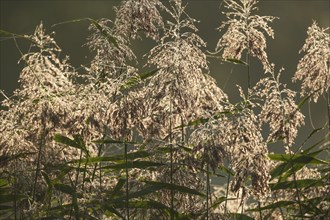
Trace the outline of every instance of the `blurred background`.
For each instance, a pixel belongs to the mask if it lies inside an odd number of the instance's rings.
[[[109,0],[79,1],[74,0],[62,1],[1,0],[1,5],[0,29],[19,34],[32,34],[36,26],[42,21],[47,33],[56,32],[55,39],[62,50],[62,56],[69,55],[72,65],[78,68],[82,65],[87,65],[93,56],[84,45],[89,34],[88,29],[89,23],[85,21],[50,27],[54,24],[69,20],[88,17],[93,19],[106,18],[114,19],[114,12],[113,7],[119,4],[120,0],[114,1]],[[269,62],[275,63],[277,70],[282,67],[286,69],[282,74],[281,81],[287,84],[290,89],[300,92],[300,82],[292,83],[291,79],[295,72],[297,64],[302,56],[299,52],[305,41],[307,28],[311,25],[314,19],[322,27],[329,27],[330,18],[329,16],[330,0],[260,0],[258,15],[270,15],[278,17],[271,25],[275,31],[275,39],[267,38]],[[208,1],[204,0],[188,0],[187,12],[192,17],[200,21],[197,25],[199,29],[199,34],[207,43],[205,50],[214,51],[220,35],[217,29],[225,18],[221,12],[224,8],[221,0]],[[30,43],[23,39],[17,39],[17,45],[12,38],[1,37],[0,46],[0,88],[9,97],[18,86],[18,78],[24,63],[17,63],[21,56],[17,46],[24,54],[28,49]],[[210,59],[210,74],[217,80],[218,84],[229,96],[231,101],[235,102],[239,100],[236,84],[241,85],[246,92],[247,84],[246,67],[238,65],[223,63],[215,59]],[[306,126],[300,130],[296,143],[300,145],[314,128],[322,127],[327,122],[327,110],[325,98],[319,99],[318,103],[305,104],[302,109],[305,116]],[[142,55],[148,52],[156,43],[144,39],[133,41],[133,48],[140,60],[138,66],[143,66],[144,62]],[[252,85],[264,76],[260,62],[252,59],[250,70]],[[277,151],[275,147],[270,146],[271,150]],[[298,95],[297,102],[302,99]],[[0,101],[4,96],[0,95]]]

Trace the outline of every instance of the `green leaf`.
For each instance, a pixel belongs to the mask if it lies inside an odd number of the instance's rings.
[[[13,33],[0,29],[0,36],[3,36],[11,38],[23,38],[33,43],[37,44],[38,43],[33,40],[33,39],[26,35],[17,34]]]
[[[63,193],[68,194],[72,196],[76,196],[76,192],[74,188],[68,185],[62,184],[54,184],[54,188],[59,191]]]
[[[324,128],[316,128],[318,129],[314,129],[305,140],[302,144],[299,149],[301,149],[308,140],[315,134],[322,130]]]
[[[139,83],[141,80],[139,76],[133,76],[129,78],[128,78],[121,87],[122,90],[128,89]]]
[[[157,69],[156,69],[142,73],[139,75],[141,80],[144,80],[152,76],[160,70],[158,67]]]
[[[114,207],[109,205],[105,203],[103,203],[102,206],[103,210],[105,210],[105,213],[104,214],[108,217],[112,217],[114,216],[109,214],[111,213],[114,214],[123,219],[125,219],[125,217],[121,215],[121,213],[117,211]],[[96,203],[92,204],[94,208],[95,204]]]
[[[154,201],[130,201],[129,203],[129,207],[132,208],[136,208],[153,209],[167,209],[169,208],[165,205],[161,203]],[[125,206],[125,204],[123,203],[118,203],[117,202],[116,207],[120,208],[124,208]]]
[[[89,18],[88,20],[96,27],[107,40],[110,44],[112,44],[117,48],[119,49],[119,46],[117,42],[117,39],[109,33],[95,20]]]
[[[16,154],[9,156],[5,156],[7,155],[0,156],[0,165],[2,164],[6,164],[11,161],[16,159],[23,158],[30,155],[36,154],[36,152],[29,152],[25,153],[22,153]]]
[[[4,210],[13,209],[13,207],[12,206],[4,205],[0,205],[0,209],[1,211]]]
[[[8,195],[1,195],[0,198],[0,204],[2,203],[6,203],[16,201],[18,201],[24,198],[26,198],[26,196],[22,195],[14,195],[10,194]]]
[[[201,119],[197,119],[188,123],[188,126],[194,126],[202,124],[204,124],[209,121],[209,118],[199,118]]]
[[[177,146],[179,146],[177,147],[188,153],[191,153],[192,151],[192,149],[188,147],[186,147],[182,145],[178,144]]]
[[[0,178],[0,187],[4,187],[8,185],[8,183],[7,179],[2,178],[1,180]]]
[[[178,185],[167,183],[158,182],[144,181],[148,186],[141,190],[136,192],[131,193],[128,195],[129,199],[138,198],[151,194],[158,191],[162,189],[173,190],[183,193],[191,194],[193,195],[197,195],[205,197],[205,195],[196,190],[186,187]],[[124,201],[126,200],[126,196],[122,196],[124,197],[117,198],[108,202],[113,202],[115,203],[120,201]]]
[[[92,141],[93,143],[104,144],[126,144],[124,143],[129,144],[138,144],[134,142],[128,142],[122,141],[111,139],[99,139],[101,140]]]
[[[165,188],[162,186],[147,186],[147,187],[139,191],[130,193],[128,196],[129,199],[138,198],[142,197],[149,194],[153,193],[159,190]],[[124,197],[117,198],[109,202],[113,202],[115,203],[121,201],[125,201],[127,197],[126,196],[122,196]]]
[[[128,161],[127,168],[129,169],[134,168],[145,169],[149,167],[159,166],[163,166],[167,164],[148,161],[130,161],[129,163]],[[98,168],[99,169],[125,169],[126,167],[126,162],[124,161],[122,162],[105,166]]]
[[[229,198],[227,199],[227,197],[223,196],[218,198],[214,201],[213,202],[213,203],[211,207],[213,209],[219,208],[218,207],[219,205],[227,200],[232,200],[236,200],[236,198]]]
[[[220,165],[219,168],[219,169],[223,171],[227,174],[231,176],[234,176],[234,174],[230,169],[225,167],[225,166]]]
[[[273,184],[270,184],[270,188],[273,190],[286,189],[292,189],[297,187],[300,188],[307,188],[312,186],[314,187],[319,186],[323,186],[324,184],[321,180],[309,179],[304,179],[302,180],[290,181],[286,181]]]
[[[125,160],[125,158],[126,158],[124,154],[118,154],[120,155],[116,155],[107,157],[93,157],[81,159],[79,161],[79,159],[68,162],[70,163],[91,163],[108,162],[112,162]],[[151,154],[145,151],[138,151],[136,152],[129,153],[128,152],[127,157],[128,160],[132,160],[140,158],[145,158],[150,156]]]
[[[312,95],[305,96],[299,103],[297,107],[299,109],[303,106],[306,101],[313,95],[311,94]]]
[[[55,134],[54,139],[56,142],[61,143],[65,145],[73,147],[81,150],[88,154],[89,153],[83,141],[80,136],[75,136],[73,140],[65,136],[59,134]]]
[[[249,65],[245,62],[241,60],[229,58],[227,59],[226,59],[223,61],[235,64],[239,64],[242,65],[247,66]]]
[[[122,189],[126,182],[126,179],[120,178],[117,183],[112,193],[110,194],[113,196],[114,196],[118,195],[121,189]]]
[[[54,207],[52,207],[47,210],[47,214],[49,215],[58,217],[58,219],[62,219],[59,217],[62,217],[67,214],[70,214],[71,213],[73,204],[71,203],[67,204],[61,205]]]
[[[287,177],[299,170],[303,167],[308,164],[329,164],[329,162],[321,160],[317,158],[315,158],[316,155],[323,151],[324,150],[321,150],[307,154],[296,154],[292,156],[292,158],[287,154],[269,154],[270,159],[277,161],[283,161],[285,162],[278,165],[270,172],[271,176],[271,180],[286,173],[285,177]]]
[[[179,191],[177,192],[185,193],[189,194],[202,196],[205,197],[205,194],[202,193],[194,189],[189,188],[187,187],[174,184],[160,182],[148,181],[143,181],[146,183],[153,186],[161,187],[165,189]]]
[[[0,29],[0,34],[1,36],[5,36],[10,37],[16,36],[18,35],[4,30]]]
[[[80,19],[75,19],[62,22],[52,25],[52,27],[56,27],[54,26],[65,24],[78,22],[83,21],[88,21],[96,27],[107,40],[110,44],[112,44],[117,48],[119,48],[119,46],[117,42],[117,39],[105,30],[96,20],[89,18],[82,18]]]
[[[164,215],[170,216],[169,215],[171,209],[167,206],[159,202],[152,200],[146,200],[142,201],[136,200],[134,201],[129,201],[128,206],[130,207],[128,208],[143,209],[153,209],[164,210]],[[181,214],[174,210],[175,219],[178,220],[184,220],[189,219],[183,214]],[[115,207],[118,208],[124,208],[126,207],[126,203],[124,202],[117,202],[119,203],[115,203]]]
[[[121,87],[122,90],[128,89],[136,85],[143,80],[144,80],[150,77],[159,71],[159,69],[155,69],[153,70],[139,74],[138,76],[133,76],[127,79],[123,85]]]
[[[52,28],[59,25],[73,23],[83,21],[89,20],[89,18],[83,18],[79,19],[74,19],[66,21],[61,22],[54,24],[51,26]]]
[[[241,220],[253,220],[255,219],[244,214],[236,213],[231,213],[228,215],[232,218],[230,219]]]
[[[324,161],[322,160],[309,155],[297,154],[295,154],[292,158],[292,162],[297,163],[309,164],[307,163],[315,164],[330,164],[326,161]],[[286,154],[268,154],[269,158],[275,161],[280,161],[289,162],[290,160],[290,155]]]
[[[48,187],[51,187],[52,185],[51,181],[48,175],[45,171],[42,170],[41,173],[44,178],[46,182]]]
[[[283,208],[291,205],[297,203],[294,201],[280,201],[275,203],[262,207],[253,209],[249,209],[246,211],[255,211],[273,209],[280,208],[284,207]]]
[[[233,58],[229,58],[225,59],[221,56],[209,55],[206,56],[208,57],[218,59],[223,62],[227,62],[229,63],[242,65],[247,66],[249,65],[245,62],[244,61]]]
[[[219,112],[212,116],[213,117],[207,118],[201,118],[188,122],[188,124],[175,127],[174,129],[175,129],[191,126],[198,126],[198,125],[207,123],[210,119],[218,119],[223,115],[232,114],[232,112],[226,111],[222,111],[224,112]]]

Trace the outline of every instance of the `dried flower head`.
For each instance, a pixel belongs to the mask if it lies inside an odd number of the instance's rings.
[[[52,37],[46,34],[41,23],[36,29],[35,34],[28,36],[33,42],[29,53],[25,54],[22,58],[26,64],[20,75],[20,88],[14,92],[14,97],[2,103],[9,110],[0,110],[0,116],[2,119],[0,122],[1,131],[0,146],[0,156],[11,158],[8,163],[1,167],[2,172],[4,170],[10,173],[19,173],[15,181],[19,191],[36,197],[37,200],[42,197],[46,186],[40,174],[40,170],[50,165],[59,164],[79,157],[79,150],[57,144],[52,140],[55,133],[59,132],[67,133],[67,129],[70,118],[69,114],[70,106],[63,97],[75,88],[70,80],[70,76],[74,73],[74,69],[67,63],[67,59],[61,60],[57,54],[60,50]],[[53,176],[52,171],[48,175]]]
[[[243,103],[236,106],[232,105],[228,105],[223,113],[214,118],[209,120],[206,124],[192,133],[190,142],[197,144],[195,151],[205,157],[203,159],[208,159],[211,166],[217,166],[222,163],[223,159],[227,158],[231,164],[231,168],[234,172],[234,178],[231,184],[231,190],[244,198],[251,194],[260,197],[265,197],[269,192],[268,182],[269,178],[270,163],[267,155],[268,151],[261,134],[261,129],[256,116],[250,108],[252,104],[243,94],[242,89],[239,90],[244,99]],[[248,178],[252,178],[251,188],[245,183]]]
[[[222,51],[222,57],[225,59],[241,59],[242,53],[246,49],[248,54],[258,58],[263,65],[263,67],[266,72],[270,71],[270,67],[265,49],[266,49],[266,39],[264,33],[265,33],[274,39],[274,30],[267,24],[272,21],[277,17],[269,16],[252,15],[253,11],[257,10],[256,4],[259,2],[256,0],[241,0],[237,1],[233,0],[225,0],[225,7],[232,11],[224,13],[228,19],[228,21],[223,22],[219,29],[221,30],[227,27],[227,30],[223,36],[219,40],[216,49],[218,51]]]
[[[279,81],[281,72],[285,69],[281,68],[276,78],[274,71],[274,67],[272,67],[271,77],[267,77],[260,80],[253,89],[253,93],[264,100],[261,112],[259,116],[262,123],[268,123],[270,127],[270,133],[268,137],[268,141],[277,141],[283,139],[284,143],[290,146],[293,144],[298,132],[298,128],[304,124],[304,115],[300,111],[294,100],[296,93],[293,91],[287,88],[285,84],[283,84]]]
[[[143,133],[156,137],[157,136],[165,137],[168,133],[168,129],[185,124],[199,117],[208,117],[217,112],[222,110],[222,103],[227,97],[217,85],[213,78],[202,72],[208,69],[206,56],[200,48],[206,44],[195,32],[194,20],[188,17],[183,19],[184,9],[180,3],[175,2],[171,14],[177,23],[170,23],[165,35],[161,38],[160,43],[150,51],[148,63],[159,68],[158,74],[153,75],[147,85],[140,92],[140,99],[143,103],[143,116],[141,122],[140,128],[145,130]],[[181,33],[182,29],[193,31]],[[149,130],[158,132],[145,132]]]
[[[301,96],[306,94],[312,96],[314,102],[317,101],[319,96],[328,91],[330,84],[330,38],[329,33],[325,33],[330,29],[328,28],[320,28],[314,20],[313,25],[308,28],[307,35],[308,35],[304,45],[300,51],[305,53],[305,56],[300,60],[297,69],[292,81],[302,80],[302,89]]]
[[[329,213],[329,207],[330,203],[328,199],[329,197],[330,189],[328,177],[328,174],[321,171],[323,168],[316,166],[312,167],[308,166],[305,166],[295,172],[295,179],[292,174],[286,181],[291,182],[295,181],[300,182],[309,182],[310,184],[306,187],[299,187],[299,193],[296,188],[287,188],[283,189],[280,187],[272,192],[277,195],[275,197],[271,197],[266,201],[265,205],[273,204],[277,202],[288,201],[298,201],[298,192],[299,194],[301,203],[308,204],[312,201],[316,201],[314,204],[315,209],[317,209],[317,213],[311,210],[307,210],[304,214],[305,217],[310,217],[314,219],[326,219]],[[294,212],[290,211],[286,213],[282,213],[284,219],[290,218]],[[281,183],[281,180],[275,179],[273,184],[276,186],[276,183]],[[292,210],[295,210],[294,205],[297,209],[298,204],[297,203],[292,206]],[[320,184],[312,184],[316,182]]]
[[[232,164],[232,168],[235,174],[231,187],[232,191],[237,192],[242,188],[242,197],[245,197],[246,193],[251,193],[258,197],[265,197],[270,191],[268,184],[269,178],[269,160],[267,156],[268,152],[267,147],[263,140],[260,127],[258,123],[256,115],[249,108],[245,108],[228,123],[227,128],[230,132],[227,151],[229,152]],[[250,176],[252,179],[252,190],[250,190],[243,184]]]
[[[205,165],[210,167],[214,171],[219,168],[220,165],[223,165],[223,161],[228,157],[226,150],[227,144],[226,139],[227,132],[224,132],[227,130],[225,118],[221,120],[220,118],[215,119],[209,118],[207,123],[200,125],[197,129],[193,131],[189,138],[189,142],[193,147],[193,155],[197,162],[199,166],[203,167]]]
[[[159,33],[158,29],[160,29],[164,26],[162,17],[160,14],[159,9],[165,9],[164,5],[158,0],[124,0],[118,8],[116,8],[116,18],[115,22],[116,30],[117,35],[120,35],[126,37],[136,38],[138,31],[144,31],[147,37],[151,37],[153,39],[159,39]]]
[[[99,26],[97,28],[93,22],[89,28],[92,32],[91,36],[88,39],[87,45],[91,51],[95,51],[97,53],[92,61],[90,67],[88,70],[91,75],[98,79],[103,80],[106,78],[116,78],[120,76],[126,70],[126,66],[127,60],[134,60],[136,59],[135,55],[128,45],[129,45],[129,41],[125,37],[121,35],[116,33],[115,28],[111,27],[112,21],[108,19],[101,19],[97,22]],[[102,31],[98,29],[102,27]]]

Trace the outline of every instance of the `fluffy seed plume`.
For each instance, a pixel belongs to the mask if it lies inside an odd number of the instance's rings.
[[[252,12],[258,9],[255,5],[259,2],[256,0],[242,0],[238,1],[230,0],[225,0],[225,7],[231,11],[224,13],[228,20],[222,23],[219,29],[222,30],[227,26],[227,30],[219,40],[216,49],[218,51],[222,51],[222,57],[225,59],[240,59],[244,50],[247,50],[247,53],[258,58],[261,62],[265,71],[268,72],[271,70],[266,51],[266,39],[264,33],[273,38],[274,38],[274,30],[267,24],[272,21],[277,17],[269,16],[252,15]]]
[[[308,35],[304,45],[300,51],[300,53],[304,52],[305,56],[300,60],[297,69],[292,81],[302,80],[302,90],[301,95],[312,95],[313,101],[315,102],[318,100],[319,96],[328,91],[330,84],[330,38],[329,33],[325,33],[330,28],[322,28],[314,21],[312,25],[308,28],[307,35]]]
[[[283,138],[284,143],[290,146],[293,144],[298,132],[298,128],[304,124],[304,115],[300,111],[294,100],[296,93],[290,89],[286,88],[286,85],[281,83],[279,80],[281,73],[284,69],[282,67],[276,78],[273,69],[271,75],[272,76],[261,79],[256,85],[253,90],[256,95],[261,98],[264,102],[262,106],[262,110],[259,116],[262,123],[269,123],[270,129],[270,133],[267,141],[273,141],[275,142]]]
[[[117,34],[128,37],[136,38],[139,31],[144,31],[147,37],[154,39],[159,39],[158,29],[163,28],[163,20],[158,9],[165,9],[164,5],[158,0],[124,0],[121,4],[116,10],[116,22],[115,20]]]

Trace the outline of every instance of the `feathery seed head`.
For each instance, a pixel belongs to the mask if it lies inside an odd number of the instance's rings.
[[[219,29],[222,30],[227,26],[227,30],[219,40],[216,49],[218,51],[222,51],[222,57],[225,59],[241,59],[243,51],[247,49],[247,53],[259,59],[263,65],[264,70],[267,72],[271,72],[271,67],[268,61],[266,50],[266,39],[264,33],[273,38],[274,38],[274,30],[267,24],[273,21],[277,17],[269,16],[261,16],[251,14],[257,9],[256,4],[259,2],[255,0],[241,0],[237,1],[233,0],[225,0],[225,7],[231,11],[225,13],[228,20],[222,23]]]
[[[302,80],[302,90],[301,95],[311,95],[314,102],[317,102],[319,96],[328,91],[330,84],[330,37],[328,32],[329,28],[320,28],[314,20],[312,25],[308,28],[307,35],[308,35],[304,45],[300,51],[300,53],[304,52],[305,53],[304,57],[300,60],[297,69],[292,81]]]

